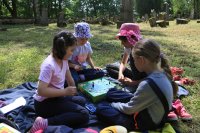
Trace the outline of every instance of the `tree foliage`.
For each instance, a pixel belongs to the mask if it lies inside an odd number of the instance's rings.
[[[45,7],[49,10],[48,11],[49,18],[56,18],[59,12],[64,11],[66,16],[69,17],[77,18],[90,17],[98,17],[107,15],[108,17],[115,16],[119,15],[120,5],[120,0],[38,0],[39,8],[41,14],[41,8]],[[18,17],[25,18],[33,18],[34,16],[33,5],[34,7],[34,0],[0,0],[0,16],[3,17],[12,17],[14,18]]]
[[[39,8],[38,10],[40,14],[43,7],[47,8],[48,10],[48,17],[51,18],[57,18],[58,14],[62,11],[65,13],[65,17],[67,18],[71,18],[100,17],[107,17],[107,18],[119,16],[120,14],[120,9],[121,3],[120,5],[121,0],[0,0],[0,17],[10,17],[14,18],[18,17],[23,18],[34,18],[35,14],[34,10],[34,1],[38,1]],[[171,13],[178,14],[190,14],[193,9],[196,16],[200,13],[200,0],[133,0],[134,2],[134,13],[138,14],[140,17],[146,14],[150,14],[151,10],[154,9],[157,13],[163,11],[164,11],[164,6],[163,6],[165,2],[169,3]]]
[[[175,0],[172,0],[173,9],[175,16],[177,14],[186,15],[186,13],[188,17],[188,13],[189,15],[192,9],[192,0],[177,0],[179,1]]]

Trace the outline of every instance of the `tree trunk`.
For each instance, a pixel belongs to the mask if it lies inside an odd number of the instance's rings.
[[[48,10],[48,17],[51,18],[51,13],[52,1],[50,0],[48,2],[47,8]]]
[[[40,16],[39,5],[38,0],[33,0],[33,8],[34,14],[35,24],[39,24],[40,22]]]
[[[3,4],[1,0],[0,2],[0,16],[4,15],[3,14],[2,9],[2,4]]]
[[[48,26],[49,22],[48,21],[48,9],[44,7],[42,9],[42,14],[40,18],[40,25],[43,26]]]
[[[15,18],[17,17],[17,3],[16,5],[17,1],[16,0],[12,0],[12,5],[13,9],[12,13],[12,17]]]
[[[32,0],[27,0],[27,7],[28,5],[27,9],[28,13],[27,11],[26,16],[28,18],[33,18],[33,14],[31,6],[32,2]]]
[[[16,0],[12,0],[12,4],[13,10],[9,5],[9,4],[7,0],[3,0],[3,3],[6,7],[10,13],[13,18],[16,18],[17,16],[17,8],[16,3],[17,1]]]
[[[119,28],[120,27],[122,23],[133,23],[133,3],[134,5],[133,0],[121,0],[120,16],[120,20],[117,24],[117,28]]]
[[[199,19],[200,9],[199,4],[199,0],[194,0],[194,19]]]
[[[94,16],[97,17],[97,9],[96,4],[93,0],[92,2],[92,4],[94,11]]]
[[[54,10],[55,8],[55,17],[56,19],[58,15],[57,12],[58,14],[57,7],[57,0],[54,0],[55,4],[54,6],[55,6]]]
[[[62,10],[62,6],[61,3],[62,5],[62,0],[59,0],[59,12],[63,11]]]

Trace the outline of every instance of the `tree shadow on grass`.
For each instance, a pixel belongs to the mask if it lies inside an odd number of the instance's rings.
[[[122,47],[121,46],[116,44],[115,42],[111,41],[103,40],[102,42],[102,39],[97,37],[96,38],[90,41],[90,42],[92,46],[93,50],[102,51],[102,52],[105,51],[112,51],[118,49],[122,49]],[[113,38],[112,40],[114,40]]]
[[[156,31],[146,30],[142,29],[141,32],[142,35],[147,36],[157,36],[166,37],[168,35],[161,33],[163,32]]]

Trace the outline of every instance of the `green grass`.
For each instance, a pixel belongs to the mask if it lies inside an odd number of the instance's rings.
[[[8,27],[8,31],[0,31],[0,89],[11,88],[16,86],[24,82],[29,82],[31,81],[36,82],[39,74],[39,69],[42,62],[51,51],[52,41],[53,37],[55,33],[61,30],[60,28],[57,28],[55,24],[52,24],[47,27],[42,27],[31,25],[7,25],[2,27]],[[183,133],[187,133],[189,132],[196,133],[200,131],[200,100],[199,98],[200,94],[199,90],[200,86],[200,39],[199,35],[200,33],[200,24],[197,24],[196,21],[191,21],[186,25],[176,25],[174,21],[171,21],[169,27],[165,28],[155,27],[157,28],[150,28],[149,24],[143,23],[139,24],[141,28],[143,37],[157,40],[161,45],[164,52],[168,57],[170,61],[171,66],[181,67],[185,70],[184,75],[185,76],[196,80],[198,82],[193,86],[189,86],[187,87],[190,92],[190,95],[182,99],[182,101],[186,108],[193,116],[193,121],[184,123],[180,121],[179,122],[178,126]],[[117,33],[116,25],[103,26],[97,25],[91,25],[92,32],[94,36],[90,41],[94,50],[93,59],[96,65],[103,67],[105,64],[120,60],[121,53],[123,52],[123,47],[121,46],[119,41],[114,38]],[[68,25],[65,29],[73,32],[73,25]]]

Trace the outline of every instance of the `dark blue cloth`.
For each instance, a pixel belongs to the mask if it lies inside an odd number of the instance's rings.
[[[10,103],[14,101],[16,99],[22,96],[26,99],[26,105],[22,107],[20,107],[10,112],[5,115],[7,117],[17,124],[21,132],[27,132],[27,131],[32,125],[34,121],[36,116],[34,108],[34,102],[33,97],[32,97],[35,92],[37,84],[35,83],[29,82],[18,86],[15,88],[2,90],[0,93],[0,99],[4,101],[6,101],[6,103]]]
[[[127,115],[123,113],[122,113],[116,109],[111,106],[110,103],[106,102],[102,102],[97,105],[97,110],[96,112],[97,116],[99,119],[101,121],[108,124],[107,126],[117,125],[121,125],[125,127],[129,130],[133,130],[134,128],[134,122],[133,115]],[[121,102],[125,103],[129,101],[133,96],[133,94],[131,93],[126,92],[121,90],[115,89],[117,88],[113,88],[109,90],[106,95],[106,100],[110,102]]]
[[[32,96],[33,96],[37,88],[37,83],[29,82],[28,82],[13,88],[5,89],[0,91],[0,100],[6,101],[6,103],[10,103],[14,101],[16,99],[22,96],[26,99],[27,104],[25,106],[21,107],[18,108],[6,114],[5,117],[7,117],[17,124],[20,132],[25,133],[30,129],[34,121],[37,116],[35,112],[34,105],[34,100]],[[106,126],[98,120],[96,116],[97,115],[89,115],[89,122],[79,126],[73,129],[72,133],[78,133],[83,132],[87,133],[87,128],[90,128],[98,132],[103,128]],[[61,125],[59,126],[48,126],[47,131],[46,129],[45,133],[52,133],[55,131],[63,131],[63,129],[67,129],[67,131],[71,131],[71,128],[66,126]],[[65,132],[59,132],[62,133],[67,133]]]
[[[82,81],[81,80],[79,76],[81,74],[83,74],[85,76],[85,80],[83,81],[87,81],[103,77],[104,76],[104,72],[102,70],[98,70],[90,68],[91,69],[85,69],[78,71],[74,70],[76,69],[70,68],[71,74],[74,80],[76,85],[80,82],[84,82]]]
[[[72,133],[73,129],[68,127],[69,126],[61,125],[59,126],[48,126],[46,130],[45,129],[44,133]]]
[[[72,127],[83,124],[83,123],[87,123],[89,119],[89,114],[88,110],[84,107],[86,102],[85,98],[80,96],[70,96],[66,97],[50,98],[48,98],[41,102],[39,102],[35,100],[35,111],[37,112],[38,116],[49,119],[48,120],[48,124],[51,125],[66,125]]]
[[[104,102],[105,103],[101,103],[97,105],[97,109],[96,113],[100,121],[101,121],[107,124],[107,126],[118,125],[120,125],[126,127],[129,131],[134,129],[134,122],[133,115],[127,115],[123,113],[122,113],[116,109],[111,106],[110,103]]]
[[[130,101],[130,100],[133,96],[133,94],[125,91],[119,90],[115,88],[113,88],[109,90],[106,95],[106,100],[109,102],[121,102],[125,103]]]

